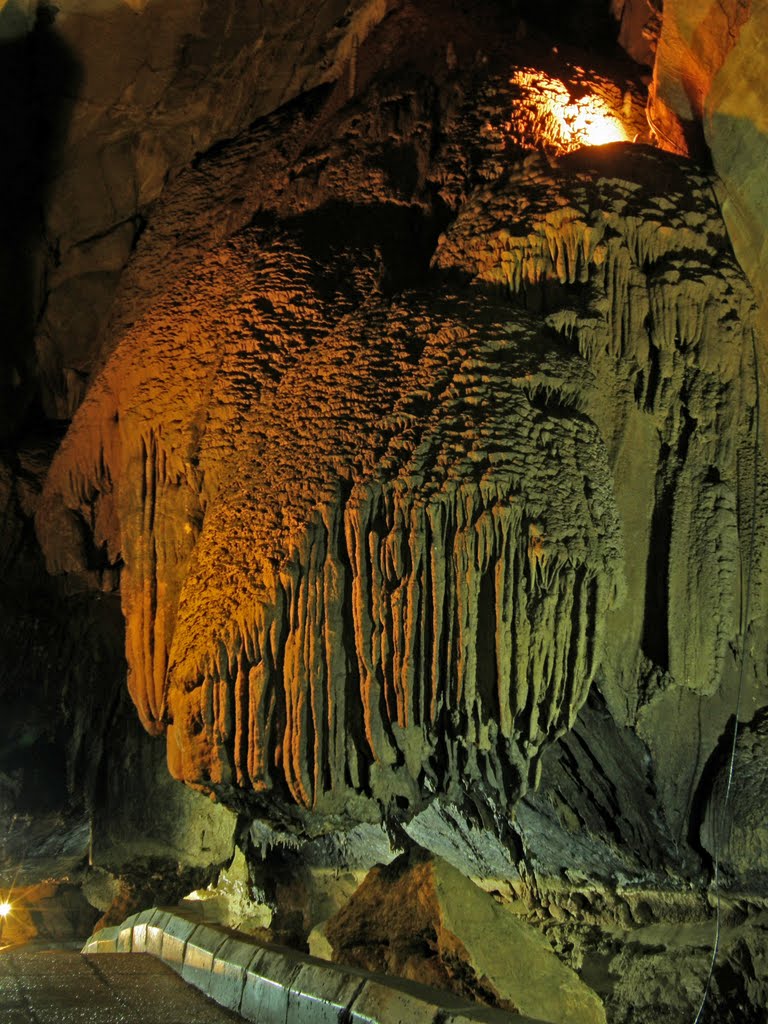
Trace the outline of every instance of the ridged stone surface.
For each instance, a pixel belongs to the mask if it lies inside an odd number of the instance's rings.
[[[508,156],[494,116],[509,100],[509,84],[490,75],[479,95],[444,100],[404,83],[397,102],[375,81],[354,108],[287,111],[210,156],[172,188],[128,273],[113,315],[113,352],[79,410],[50,471],[37,524],[52,569],[76,568],[76,552],[59,541],[87,526],[107,562],[120,564],[130,692],[147,729],[168,736],[169,765],[178,778],[253,807],[263,795],[348,822],[419,809],[437,793],[508,808],[536,781],[541,751],[571,728],[601,665],[609,708],[619,721],[644,729],[648,690],[691,703],[719,692],[738,622],[751,452],[755,338],[753,296],[729,249],[709,178],[694,167],[643,146],[618,144],[553,159]],[[648,741],[662,763],[679,748],[687,775],[672,766],[659,787],[675,829],[724,715],[720,708],[704,734],[671,739],[648,723]],[[432,261],[417,289],[394,285],[403,262]],[[436,188],[453,219],[438,239],[428,237]],[[474,130],[474,170],[462,162]]]

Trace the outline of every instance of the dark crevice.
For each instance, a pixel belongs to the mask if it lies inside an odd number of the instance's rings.
[[[483,721],[500,721],[500,712],[498,688],[496,621],[496,599],[494,575],[494,566],[490,565],[482,575],[479,590],[475,639],[476,643],[476,686]]]
[[[656,497],[652,516],[648,557],[646,569],[646,586],[642,646],[643,653],[663,671],[669,671],[669,572],[675,500],[678,482],[686,461],[690,441],[696,425],[683,405],[683,424],[679,434],[676,450],[663,443],[660,450],[656,487]]]
[[[43,2],[38,6],[35,25],[29,34],[0,44],[0,190],[3,196],[3,239],[0,249],[0,293],[3,320],[0,341],[0,438],[12,435],[24,423],[31,425],[44,417],[40,404],[40,382],[32,336],[41,311],[44,289],[40,274],[47,246],[44,222],[51,186],[60,171],[66,135],[82,78],[81,66],[55,27],[57,8]]]

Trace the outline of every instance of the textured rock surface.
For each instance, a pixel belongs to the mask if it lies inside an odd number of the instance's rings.
[[[503,908],[459,872],[440,859],[414,855],[401,857],[386,868],[374,868],[345,906],[322,929],[336,961],[375,971],[385,971],[423,983],[447,987],[461,995],[560,1024],[606,1021],[601,1001],[556,957],[546,940],[535,930]]]
[[[113,315],[116,349],[80,410],[52,468],[38,524],[53,569],[72,568],[78,554],[59,542],[64,524],[89,523],[107,565],[120,562],[131,692],[147,729],[167,732],[174,774],[225,796],[272,792],[301,806],[355,820],[378,816],[366,796],[395,814],[416,809],[436,793],[491,805],[512,803],[535,778],[542,745],[571,727],[599,667],[607,707],[620,726],[636,727],[654,756],[649,779],[674,842],[683,841],[702,768],[728,719],[749,517],[754,314],[750,291],[732,258],[706,175],[643,147],[618,146],[573,154],[554,166],[537,158],[516,159],[502,128],[475,133],[474,169],[462,163],[465,141],[478,122],[476,85],[445,70],[446,78],[394,87],[375,77],[357,102],[339,111],[333,97],[262,124],[179,180],[144,237]],[[510,89],[490,68],[482,86],[484,125]],[[435,247],[437,194],[459,214]],[[409,274],[423,282],[419,291],[392,294]],[[762,568],[757,567],[753,608],[761,619]],[[232,212],[224,222],[211,212],[210,194]],[[398,231],[415,239],[406,265]],[[675,710],[681,731],[657,728]]]
[[[618,727],[594,690],[572,730],[544,756],[541,782],[536,792],[529,793],[516,810],[514,828],[522,847],[522,862],[540,877],[564,877],[577,886],[587,879],[626,879],[663,876],[665,864],[678,863],[690,872],[697,868],[697,859],[691,851],[681,850],[667,824],[657,813],[658,799],[647,760],[647,749],[629,727]]]
[[[611,0],[611,12],[618,23],[618,42],[638,63],[653,66],[661,24],[662,0]]]
[[[764,887],[768,867],[768,828],[761,806],[767,775],[766,746],[768,739],[768,722],[763,712],[738,736],[733,759],[733,773],[731,778],[730,770],[731,748],[723,749],[721,765],[715,775],[710,800],[702,826],[702,843],[711,855],[719,857],[726,879],[739,890]]]
[[[751,16],[753,5],[742,0],[727,0],[723,3],[697,4],[687,0],[673,0],[664,4],[661,30],[657,45],[649,106],[651,125],[657,131],[661,145],[674,151],[701,155],[701,129],[705,107],[712,83],[730,52],[738,43],[741,29]]]
[[[75,946],[82,941],[82,935],[90,933],[98,916],[93,907],[89,905],[79,886],[64,879],[63,883],[48,881],[28,886],[23,884],[16,886],[10,894],[5,887],[3,891],[3,899],[10,895],[12,900],[12,910],[5,919],[0,939],[4,963],[14,947],[36,945],[42,947]],[[3,991],[3,1011],[8,1015],[9,1001]]]
[[[349,66],[353,51],[388,10],[386,0],[333,0],[323,3],[210,3],[206,0],[136,3],[64,0],[55,5],[33,0],[21,7],[14,1],[0,9],[0,45],[3,55],[2,87],[9,114],[4,120],[3,149],[15,155],[0,178],[13,194],[23,189],[10,205],[12,223],[19,236],[3,278],[16,280],[3,297],[14,313],[24,346],[14,341],[9,413],[17,419],[34,398],[41,400],[49,417],[68,419],[82,399],[88,379],[98,358],[100,337],[120,274],[145,223],[147,209],[169,180],[197,154],[317,83],[337,79]],[[0,423],[3,433],[15,425]],[[34,333],[34,361],[29,356]]]
[[[748,19],[741,25],[737,39],[715,76],[706,101],[704,123],[705,134],[720,182],[719,198],[736,255],[756,290],[763,309],[768,299],[765,181],[762,171],[768,157],[768,121],[766,117],[765,91],[766,35],[768,28],[768,3],[756,2],[750,5]]]
[[[760,3],[727,54],[717,38],[727,4],[691,39],[708,57],[691,66],[691,117],[723,109],[729,193],[696,164],[630,143],[581,150],[583,115],[602,107],[630,139],[644,139],[638,80],[614,62],[593,70],[546,24],[554,4],[502,14],[434,3],[362,6],[365,23],[291,23],[296,7],[257,54],[250,27],[181,4],[155,40],[161,58],[136,68],[160,8],[121,9],[110,31],[127,33],[115,67],[107,66],[91,24],[69,6],[0,61],[17,116],[8,137],[40,106],[13,71],[31,53],[39,63],[69,24],[73,44],[45,67],[92,106],[59,100],[43,133],[51,178],[20,192],[17,169],[6,176],[19,201],[7,237],[30,256],[13,292],[8,322],[29,327],[49,295],[35,353],[16,332],[7,374],[6,433],[19,425],[36,389],[55,416],[80,408],[62,445],[58,427],[12,438],[1,454],[4,675],[0,691],[9,708],[0,792],[16,849],[40,834],[40,819],[21,791],[45,751],[70,787],[60,786],[45,815],[62,817],[51,847],[81,858],[92,838],[97,861],[115,873],[90,875],[89,890],[100,910],[161,890],[204,884],[230,858],[233,819],[205,799],[206,792],[242,812],[237,838],[247,856],[252,897],[269,914],[273,937],[301,944],[322,913],[332,912],[363,870],[416,842],[513,904],[605,1000],[610,1020],[663,1019],[665,991],[675,994],[669,1017],[697,1006],[711,935],[712,817],[721,801],[742,653],[744,800],[735,804],[733,852],[726,859],[731,898],[714,992],[721,1017],[761,1021],[763,854],[747,795],[759,792],[766,677],[765,422],[759,422],[755,387],[764,387],[765,344],[752,293],[733,256],[715,191],[760,297]],[[130,728],[118,697],[117,597],[125,618],[129,692],[153,740]],[[589,36],[609,5],[571,5],[557,33]],[[173,772],[203,794],[159,783],[163,747]],[[55,213],[50,254],[39,251],[41,209]],[[613,4],[636,35],[637,4]],[[275,79],[253,85],[278,46]],[[235,137],[199,152],[261,112],[267,113]],[[82,163],[66,141],[83,130]],[[669,50],[660,45],[655,103]],[[34,547],[33,517],[53,583]]]
[[[168,776],[162,742],[147,742],[136,718],[124,713],[117,720],[113,748],[105,752],[97,799],[99,810],[92,829],[91,856],[96,863],[117,874],[136,863],[151,864],[157,872],[162,861],[191,868],[211,868],[229,861],[233,854],[236,816],[223,806],[188,788],[179,786]],[[147,793],[154,795],[147,801]]]
[[[666,0],[649,104],[649,120],[663,148],[700,155],[707,147],[719,179],[717,186],[724,217],[738,259],[764,304],[768,290],[766,275],[766,208],[763,170],[768,156],[765,92],[766,30],[768,23],[768,5],[762,0],[728,0],[724,3],[702,4],[692,0]]]

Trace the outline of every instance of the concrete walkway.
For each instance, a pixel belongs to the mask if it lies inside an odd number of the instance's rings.
[[[160,960],[148,954],[117,956],[105,954],[87,955],[69,952],[5,952],[0,955],[0,1024],[230,1024],[243,1019],[211,1001],[197,989],[187,984],[169,967]]]
[[[105,954],[130,961],[135,955],[152,954],[226,1009],[255,1024],[391,1024],[542,1024],[530,1018],[467,1002],[452,993],[334,963],[283,948],[258,943],[250,937],[200,921],[206,909],[198,904],[194,913],[177,908],[152,908],[130,917],[123,924],[102,929],[87,941],[83,951],[102,960]],[[570,1022],[588,1019],[571,1015]]]

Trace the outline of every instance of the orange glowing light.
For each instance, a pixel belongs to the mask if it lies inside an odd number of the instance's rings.
[[[620,121],[610,113],[605,104],[597,96],[587,96],[572,103],[553,103],[551,110],[552,116],[560,122],[562,135],[566,138],[570,137],[571,146],[598,146],[620,141],[626,141],[627,135]]]
[[[10,903],[6,901],[0,903],[0,918],[5,918],[11,913],[12,907]]]
[[[628,141],[629,136],[618,114],[616,105],[607,101],[611,88],[596,78],[592,89],[583,80],[578,89],[572,90],[561,80],[534,69],[519,69],[509,81],[517,98],[512,120],[504,126],[506,134],[525,148],[546,148],[562,154],[587,146],[602,146],[613,142]]]

